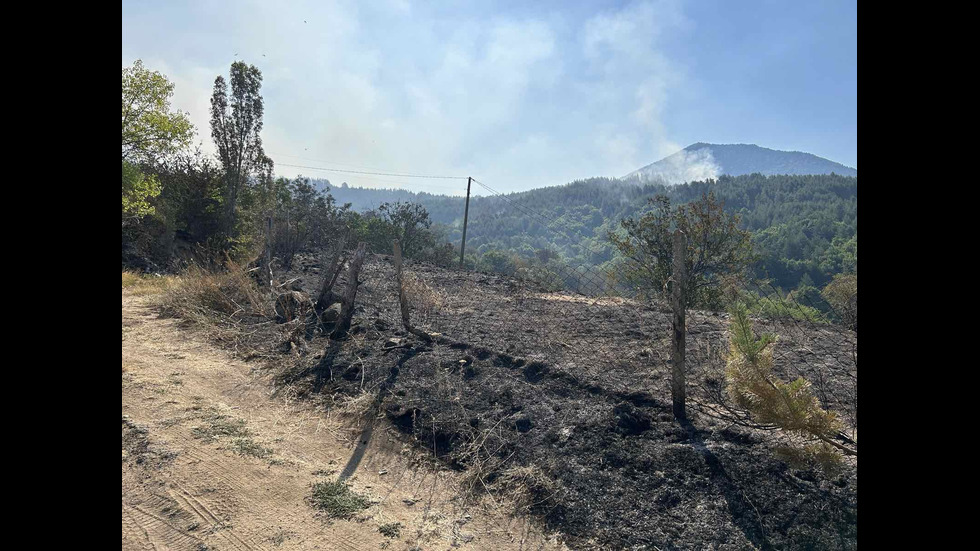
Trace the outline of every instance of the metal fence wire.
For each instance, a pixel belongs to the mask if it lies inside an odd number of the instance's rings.
[[[663,299],[627,297],[617,282],[625,280],[624,274],[605,267],[553,265],[550,270],[562,280],[557,291],[552,278],[544,282],[528,272],[511,276],[468,270],[449,270],[406,258],[403,277],[411,321],[418,329],[498,355],[504,364],[511,358],[536,368],[524,369],[524,378],[532,384],[546,372],[560,373],[584,388],[602,389],[610,393],[670,400],[672,309]],[[857,335],[845,328],[814,317],[818,305],[801,296],[792,301],[776,301],[782,293],[766,281],[755,284],[762,301],[769,301],[770,319],[755,319],[755,331],[773,333],[778,339],[774,347],[774,374],[787,382],[802,377],[809,381],[824,407],[837,412],[852,432],[857,428]],[[724,381],[725,358],[729,350],[727,313],[694,310],[687,313],[686,365],[689,406],[704,414],[730,420],[740,418],[728,402]],[[388,323],[399,324],[398,290],[390,256],[366,264],[364,290],[373,295],[370,304]],[[572,240],[555,221],[507,196],[497,194],[508,207],[542,222],[555,239]]]

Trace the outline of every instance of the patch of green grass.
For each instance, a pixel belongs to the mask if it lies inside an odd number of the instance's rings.
[[[367,508],[370,504],[368,497],[355,492],[344,482],[319,482],[313,485],[313,505],[319,509],[323,510],[332,518],[350,518],[354,513]]]
[[[207,439],[215,439],[219,437],[230,437],[245,438],[251,435],[250,431],[245,427],[246,422],[242,419],[232,419],[226,415],[222,414],[211,408],[201,416],[207,425],[194,427],[192,430],[192,435],[198,438]]]
[[[396,522],[390,523],[383,524],[379,526],[379,532],[386,537],[395,539],[399,538],[402,526],[400,522]]]
[[[246,438],[237,438],[232,441],[231,448],[240,455],[245,456],[250,456],[260,458],[264,458],[272,455],[273,450],[262,446],[250,438],[244,437]]]

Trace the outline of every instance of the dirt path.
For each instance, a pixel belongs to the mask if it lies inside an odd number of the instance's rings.
[[[332,550],[394,549],[557,549],[559,545],[532,527],[526,518],[510,518],[502,505],[466,506],[456,496],[456,474],[429,465],[381,420],[373,424],[368,444],[357,446],[363,427],[313,404],[289,399],[287,391],[274,392],[271,382],[249,365],[210,345],[193,331],[178,329],[174,320],[160,319],[145,298],[122,291],[122,548],[205,550],[311,549]],[[349,520],[330,519],[310,505],[313,483],[335,481],[340,473],[353,467],[352,456],[360,459],[350,480],[353,490],[370,496],[372,505]],[[383,525],[397,529],[397,537],[384,536],[378,529]]]

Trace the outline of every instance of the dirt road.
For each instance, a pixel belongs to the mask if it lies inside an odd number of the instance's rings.
[[[457,474],[432,465],[380,420],[367,432],[361,423],[306,401],[290,400],[289,388],[276,388],[255,362],[247,364],[212,346],[192,331],[178,328],[174,320],[160,318],[145,298],[122,290],[122,549],[256,550],[275,549],[367,550],[373,549],[557,549],[557,542],[536,530],[526,518],[510,518],[505,506],[492,503],[466,506],[456,495]],[[348,520],[330,518],[310,505],[314,483],[333,481],[353,469],[349,480],[354,491],[370,496],[371,505]],[[362,433],[370,433],[364,445]]]

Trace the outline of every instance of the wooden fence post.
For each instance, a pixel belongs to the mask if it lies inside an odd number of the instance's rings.
[[[399,299],[402,322],[407,330],[410,326],[409,309],[406,294],[405,296],[402,272],[402,258],[399,240],[395,239],[393,243],[394,260],[396,273],[396,277],[399,295]]]
[[[354,304],[358,285],[358,276],[362,265],[366,255],[366,242],[360,242],[351,262],[348,277],[348,281],[342,302],[341,313],[334,330],[330,336],[331,340],[336,340],[345,338],[350,327],[354,308]]]
[[[673,255],[672,278],[673,282],[671,296],[673,315],[672,327],[673,331],[671,360],[672,364],[672,374],[671,389],[673,408],[673,414],[676,421],[685,423],[687,419],[685,405],[686,399],[685,376],[686,313],[685,295],[686,279],[686,254],[687,242],[686,235],[679,229],[673,233]]]

